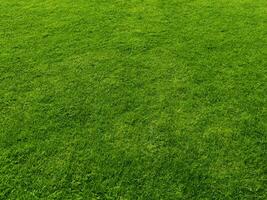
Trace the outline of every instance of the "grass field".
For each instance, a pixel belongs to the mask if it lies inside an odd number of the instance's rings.
[[[164,199],[168,200],[185,199],[207,200],[248,199],[267,199],[267,25],[267,0],[38,0],[0,0],[0,199],[20,199],[24,200],[39,199],[116,199],[125,200],[138,199],[151,200]]]

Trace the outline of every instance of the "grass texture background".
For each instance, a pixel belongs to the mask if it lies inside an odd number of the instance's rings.
[[[267,42],[267,1],[262,0],[95,0],[0,0],[0,199],[119,199],[124,200],[129,199],[204,199],[267,199],[267,135],[266,94],[267,70],[266,66]]]

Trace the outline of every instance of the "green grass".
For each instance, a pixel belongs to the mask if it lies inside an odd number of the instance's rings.
[[[267,28],[267,0],[76,0],[1,0],[0,5],[0,199],[122,199],[166,200],[187,199],[223,199],[267,199]]]

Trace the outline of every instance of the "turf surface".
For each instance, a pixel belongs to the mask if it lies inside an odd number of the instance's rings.
[[[99,0],[1,0],[0,5],[0,199],[153,199],[267,199],[267,113],[266,91],[267,71],[267,28],[267,1],[263,0]]]

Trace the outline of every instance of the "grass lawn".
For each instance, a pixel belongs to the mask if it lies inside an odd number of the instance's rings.
[[[173,200],[186,199],[190,200],[267,199],[267,0],[42,0],[0,0],[0,199],[20,199],[24,200],[45,199],[86,199],[155,200],[160,199]]]

